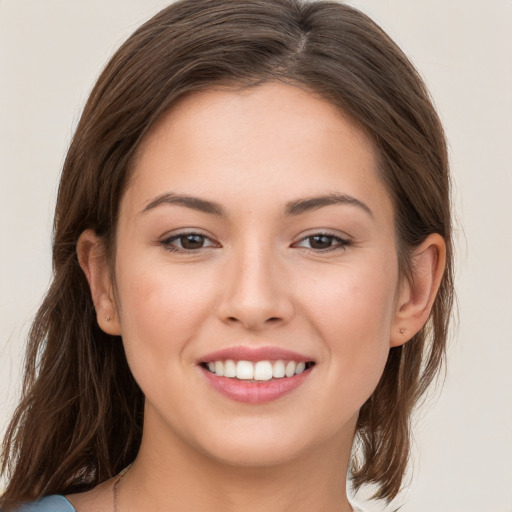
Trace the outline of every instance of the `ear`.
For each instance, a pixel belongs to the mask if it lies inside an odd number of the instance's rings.
[[[79,263],[87,279],[90,289],[97,316],[97,321],[101,329],[108,334],[115,335],[121,335],[121,328],[110,275],[104,244],[93,230],[86,230],[80,236],[77,245],[77,254]]]
[[[402,345],[418,333],[428,320],[432,306],[440,285],[446,262],[446,247],[443,237],[435,233],[428,236],[422,244],[416,248],[413,254],[411,264],[411,275],[403,279],[396,304],[395,317],[392,326],[390,341],[390,347]]]

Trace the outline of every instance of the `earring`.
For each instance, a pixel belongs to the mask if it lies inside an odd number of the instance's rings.
[[[406,329],[405,328],[401,328],[399,329],[398,330],[401,335],[403,335],[406,331]]]
[[[106,322],[109,322],[111,319],[111,317],[107,315],[105,318]]]

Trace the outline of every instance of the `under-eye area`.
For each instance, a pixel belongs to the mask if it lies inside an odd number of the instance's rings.
[[[276,379],[289,378],[303,373],[309,370],[315,365],[315,361],[310,361],[276,360],[277,361],[264,360],[255,362],[243,360],[236,361],[231,359],[226,360],[220,360],[200,363],[202,367],[212,373],[220,377],[224,377],[248,381],[266,381]]]

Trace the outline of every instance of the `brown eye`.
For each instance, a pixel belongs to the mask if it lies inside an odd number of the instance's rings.
[[[183,249],[191,250],[198,249],[203,247],[205,243],[205,237],[201,235],[190,234],[192,235],[186,235],[179,237],[180,243]]]
[[[315,235],[308,238],[309,244],[311,248],[319,250],[326,249],[330,248],[335,240],[333,236],[319,235]]]
[[[325,252],[338,249],[343,249],[348,246],[350,242],[334,235],[318,233],[304,238],[294,246],[320,252],[324,251]]]
[[[190,252],[217,246],[218,245],[208,237],[199,233],[181,233],[165,239],[161,243],[165,248],[173,252]]]

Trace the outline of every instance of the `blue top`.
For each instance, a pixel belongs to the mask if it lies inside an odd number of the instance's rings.
[[[16,512],[76,512],[76,510],[64,496],[60,495],[51,495],[42,498],[36,501],[24,504],[21,508],[17,509]]]

